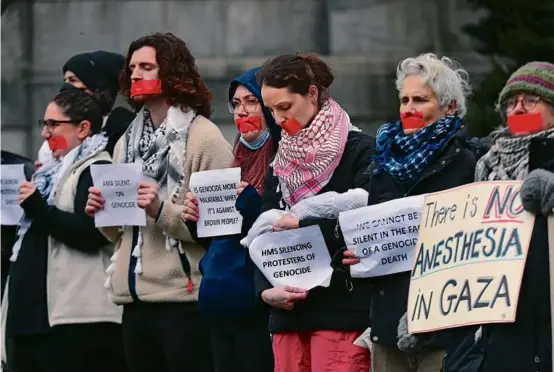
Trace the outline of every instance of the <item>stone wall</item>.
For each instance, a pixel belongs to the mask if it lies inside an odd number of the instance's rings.
[[[394,88],[395,65],[403,58],[427,51],[447,54],[457,59],[473,74],[477,75],[486,70],[487,65],[473,53],[470,41],[461,31],[461,26],[479,17],[461,0],[170,0],[150,1],[100,0],[78,1],[29,0],[10,6],[2,16],[2,128],[2,149],[34,157],[41,142],[36,121],[42,117],[45,106],[62,84],[61,67],[68,58],[77,53],[100,49],[125,53],[130,42],[140,36],[157,31],[169,31],[186,40],[210,89],[215,93],[213,118],[231,142],[236,133],[226,108],[228,82],[246,68],[258,65],[269,56],[282,53],[315,52],[323,55],[335,72],[336,79],[331,89],[332,94],[347,110],[355,123],[368,131],[374,131],[377,125],[394,117],[397,109],[397,94]]]

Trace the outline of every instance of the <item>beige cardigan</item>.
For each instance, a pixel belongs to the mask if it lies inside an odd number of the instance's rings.
[[[117,304],[132,303],[134,294],[143,302],[193,302],[198,300],[198,290],[201,278],[198,265],[205,249],[193,240],[182,218],[185,195],[189,190],[190,175],[194,172],[230,167],[233,159],[232,149],[216,125],[203,116],[198,115],[190,125],[184,159],[184,178],[181,190],[174,202],[166,199],[156,221],[147,215],[147,225],[142,228],[143,240],[141,257],[142,261],[142,274],[133,273],[130,281],[129,270],[133,243],[133,227],[120,228],[116,227],[102,228],[102,232],[108,239],[116,244],[115,268],[111,276],[108,289],[110,297]],[[166,250],[166,235],[181,242],[186,260],[190,266],[190,279],[185,273],[184,267],[177,249]],[[121,139],[114,148],[114,159],[119,159],[118,153],[123,150]],[[160,195],[166,195],[167,189],[158,190]],[[130,290],[134,285],[133,296]]]

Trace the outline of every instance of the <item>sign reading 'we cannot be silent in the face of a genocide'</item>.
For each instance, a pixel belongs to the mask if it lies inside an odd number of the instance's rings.
[[[408,302],[408,327],[410,333],[419,333],[474,324],[514,322],[522,279],[535,217],[523,209],[520,195],[521,181],[498,181],[477,183],[460,187],[426,196],[412,271]]]
[[[425,196],[421,195],[398,199],[383,203],[340,213],[339,220],[347,248],[352,250],[361,259],[359,263],[350,267],[351,276],[361,278],[381,276],[410,271],[413,260],[413,255],[417,240],[421,214]]]

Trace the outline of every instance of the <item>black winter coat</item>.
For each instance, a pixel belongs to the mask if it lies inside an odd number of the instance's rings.
[[[370,308],[368,282],[361,279],[351,279],[348,272],[340,271],[334,271],[330,286],[326,288],[322,287],[317,287],[309,291],[307,299],[295,303],[294,309],[290,311],[272,307],[270,311],[269,332],[327,330],[364,331],[369,325],[368,313]],[[323,187],[319,194],[331,191],[342,193],[355,188],[368,189],[370,178],[366,171],[371,159],[375,143],[375,139],[359,132],[350,132],[347,141],[343,155],[328,184]],[[300,227],[319,224],[331,256],[341,257],[345,247],[345,243],[338,227],[338,220],[322,219],[300,220]],[[278,180],[271,167],[266,176],[263,197],[262,212],[271,209],[280,209],[284,202],[281,192],[277,192]],[[255,283],[257,295],[261,297],[261,292],[273,287],[256,267]]]
[[[465,129],[461,129],[443,148],[436,156],[417,181],[404,183],[397,180],[384,171],[375,175],[371,179],[368,205],[373,205],[405,197],[437,192],[473,182],[476,160],[476,156],[472,150],[465,133]],[[371,309],[370,314],[372,326],[371,333],[372,342],[388,346],[397,347],[397,331],[400,319],[407,310],[407,305],[410,277],[409,272],[395,274],[367,279],[373,284],[373,290],[371,296]],[[444,347],[438,336],[433,344],[438,347]],[[372,172],[374,163],[367,172]]]
[[[453,331],[458,334],[458,339],[447,351],[445,372],[552,372],[552,364],[550,297],[547,218],[543,216],[536,216],[536,218],[521,285],[515,323],[483,325],[480,338],[475,343],[475,334],[479,326],[466,327]],[[554,139],[545,146],[540,145],[543,139],[531,142],[529,165],[531,170],[539,168],[554,172]]]

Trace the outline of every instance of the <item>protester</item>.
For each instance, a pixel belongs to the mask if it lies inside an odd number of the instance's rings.
[[[267,173],[264,186],[262,212],[274,209],[286,209],[329,192],[344,193],[355,188],[368,188],[369,176],[365,174],[373,150],[374,140],[353,127],[347,114],[335,100],[329,97],[328,90],[333,80],[333,76],[328,66],[318,56],[282,55],[266,61],[257,74],[264,103],[284,132],[275,158]],[[346,272],[334,271],[329,287],[316,287],[308,292],[302,289],[287,287],[273,287],[260,271],[256,269],[256,290],[264,302],[271,306],[270,313],[269,330],[273,335],[273,348],[276,372],[315,371],[329,370],[338,371],[369,371],[370,354],[368,349],[353,345],[354,340],[368,327],[369,297],[363,281],[352,280]],[[297,219],[289,213],[272,222],[276,231],[315,225],[320,227],[331,255],[335,255],[345,245],[336,219]],[[332,204],[318,209],[333,208]]]
[[[1,230],[0,234],[1,238],[0,242],[1,246],[1,252],[0,256],[1,262],[1,267],[0,271],[1,279],[1,294],[0,298],[3,298],[5,285],[7,281],[10,264],[9,258],[11,255],[13,245],[17,239],[17,226],[9,225],[1,225]],[[7,151],[1,150],[1,165],[9,165],[22,164],[24,167],[25,179],[30,180],[34,171],[33,161],[23,156]]]
[[[51,162],[44,165],[33,177],[32,182],[25,182],[20,186],[19,201],[25,213],[18,233],[19,237],[13,248],[7,298],[6,339],[13,340],[10,367],[19,372],[126,370],[121,334],[121,311],[107,298],[103,284],[113,247],[95,227],[94,220],[84,213],[89,188],[92,184],[90,165],[111,163],[111,158],[105,150],[108,139],[100,133],[102,122],[101,108],[91,96],[78,90],[69,90],[58,94],[48,106],[41,121],[42,137],[50,143],[57,142]]]
[[[280,129],[264,105],[255,75],[259,68],[255,68],[247,71],[231,82],[229,89],[229,110],[233,114],[239,133],[235,142],[233,167],[241,167],[242,181],[239,186],[236,207],[243,217],[241,234],[212,238],[207,254],[200,261],[200,269],[203,275],[199,293],[199,306],[202,313],[206,316],[210,330],[210,336],[216,371],[221,372],[272,372],[274,368],[271,340],[268,330],[268,312],[254,296],[254,265],[247,250],[240,244],[240,240],[245,236],[260,213],[261,208],[264,176],[275,153],[280,135]],[[185,220],[193,222],[198,221],[199,212],[196,197],[189,191],[185,205]],[[188,229],[193,232],[195,228],[194,223]]]
[[[134,108],[122,102],[116,105],[116,100],[119,89],[118,83],[119,75],[123,69],[124,63],[124,57],[119,54],[100,50],[92,52],[77,54],[70,58],[63,66],[64,82],[61,91],[72,88],[80,89],[92,95],[101,106],[103,118],[102,130],[108,138],[108,144],[105,150],[112,155],[116,143],[135,117]],[[48,142],[45,141],[39,150],[38,165],[48,163],[51,157],[51,150],[48,146]]]
[[[400,120],[383,125],[377,132],[376,148],[368,171],[372,176],[369,192],[369,206],[405,197],[440,191],[472,182],[476,159],[475,155],[469,148],[463,117],[466,112],[466,96],[470,93],[466,72],[446,57],[440,58],[432,54],[426,54],[403,60],[398,64],[396,85],[399,92],[400,105],[399,110]],[[421,372],[441,371],[445,345],[438,334],[419,337],[416,344],[408,342],[407,327],[399,327],[400,318],[406,313],[410,273],[405,272],[366,279],[374,285],[371,297],[371,340],[373,344],[373,372],[394,371]],[[349,250],[343,263],[351,265],[360,261]]]
[[[201,276],[197,266],[206,249],[194,241],[183,220],[184,200],[192,172],[229,167],[232,161],[231,147],[226,141],[219,130],[209,119],[211,112],[211,95],[199,74],[193,58],[185,42],[170,33],[158,33],[142,37],[130,44],[121,81],[122,93],[144,105],[114,149],[114,163],[141,163],[144,181],[139,184],[137,205],[145,210],[148,224],[144,227],[131,226],[103,228],[103,233],[118,246],[106,285],[114,302],[123,305],[123,337],[127,359],[132,371],[213,371],[208,332],[198,312],[198,290]],[[104,201],[98,188],[90,188],[87,212],[92,214],[103,208]]]
[[[530,62],[513,73],[500,93],[498,103],[500,111],[508,126],[492,132],[490,136],[494,143],[489,152],[478,161],[474,181],[524,180],[521,195],[524,208],[537,216],[535,222],[520,289],[515,323],[486,324],[481,326],[467,327],[467,337],[449,350],[446,360],[446,372],[494,372],[552,371],[552,352],[549,271],[549,253],[547,217],[554,212],[554,119],[554,65],[546,62]]]

